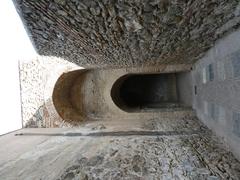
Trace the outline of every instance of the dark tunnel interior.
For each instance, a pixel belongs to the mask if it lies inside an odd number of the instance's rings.
[[[176,81],[175,74],[135,74],[124,77],[124,79],[119,81],[119,85],[117,81],[116,83],[118,88],[117,93],[114,93],[114,96],[119,96],[112,99],[115,99],[115,103],[118,104],[120,103],[116,103],[117,100],[121,101],[124,106],[133,109],[154,108],[158,108],[168,103],[175,103],[177,100],[176,85]]]

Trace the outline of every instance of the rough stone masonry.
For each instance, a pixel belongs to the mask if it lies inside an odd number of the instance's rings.
[[[16,4],[39,54],[44,55],[61,57],[69,61],[85,67],[118,67],[141,66],[151,66],[163,64],[192,64],[202,56],[205,51],[213,45],[215,41],[221,37],[226,33],[240,26],[240,5],[239,0],[132,0],[70,0],[15,0]]]

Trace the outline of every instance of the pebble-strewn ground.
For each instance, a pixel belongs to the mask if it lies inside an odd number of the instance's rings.
[[[95,180],[116,179],[142,180],[161,179],[165,180],[172,179],[206,179],[210,180],[221,179],[233,179],[238,180],[240,177],[240,163],[234,157],[214,135],[194,117],[190,116],[185,116],[172,119],[154,119],[142,120],[135,123],[130,123],[128,127],[121,128],[121,123],[128,123],[123,121],[117,124],[114,120],[110,121],[92,122],[79,129],[69,129],[63,133],[57,134],[42,142],[31,150],[11,161],[0,165],[0,179],[14,179],[14,177],[19,177],[16,179],[53,179],[64,180],[68,179],[85,180],[90,179]],[[29,138],[29,134],[24,136],[16,136],[16,138]],[[131,132],[136,134],[131,136],[126,134]],[[147,131],[149,136],[143,136]],[[153,135],[157,132],[160,135]]]
[[[90,157],[80,156],[75,164],[69,166],[63,174],[60,179],[69,179],[73,178],[78,179],[134,179],[144,179],[148,180],[153,179],[221,179],[240,179],[240,163],[233,157],[231,153],[225,151],[222,146],[218,141],[205,127],[200,124],[196,118],[186,117],[179,120],[178,124],[176,120],[171,128],[171,122],[162,122],[158,120],[151,120],[144,125],[143,129],[152,130],[162,130],[165,124],[166,133],[173,128],[175,132],[179,132],[179,135],[173,136],[164,136],[142,137],[144,136],[107,138],[109,145],[104,147],[103,149],[97,150],[95,155]],[[183,135],[191,130],[200,130],[201,133],[190,135]]]
[[[89,158],[84,156],[79,156],[77,162],[67,168],[60,179],[69,179],[73,178],[78,179],[129,179],[144,179],[148,180],[153,179],[224,179],[239,179],[240,175],[239,163],[234,159],[230,153],[227,153],[220,148],[217,148],[215,144],[211,145],[210,143],[217,143],[208,137],[202,137],[199,135],[195,135],[191,137],[151,137],[115,138],[109,141],[111,144],[107,147],[99,151],[93,156]]]

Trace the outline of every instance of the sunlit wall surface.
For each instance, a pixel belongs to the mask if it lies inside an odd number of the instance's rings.
[[[19,16],[17,13],[13,3],[11,0],[1,0],[0,13],[0,66],[1,70],[0,71],[0,113],[0,135],[22,128],[21,112],[20,93],[19,74],[18,65],[18,61],[23,60],[27,60],[36,57],[36,54],[32,45],[29,39]]]

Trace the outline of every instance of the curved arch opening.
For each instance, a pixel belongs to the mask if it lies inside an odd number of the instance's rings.
[[[86,114],[84,109],[83,102],[78,100],[83,99],[82,94],[82,85],[84,82],[86,78],[87,70],[76,70],[70,72],[64,73],[59,77],[55,85],[52,96],[53,102],[54,105],[56,110],[60,116],[64,121],[71,122],[78,122],[83,121]]]
[[[156,109],[163,108],[174,105],[177,105],[178,97],[177,99],[176,82],[176,75],[173,73],[169,74],[130,74],[123,76],[116,81],[113,85],[111,91],[111,96],[114,103],[121,109],[128,112],[136,111],[140,111],[150,109]]]

